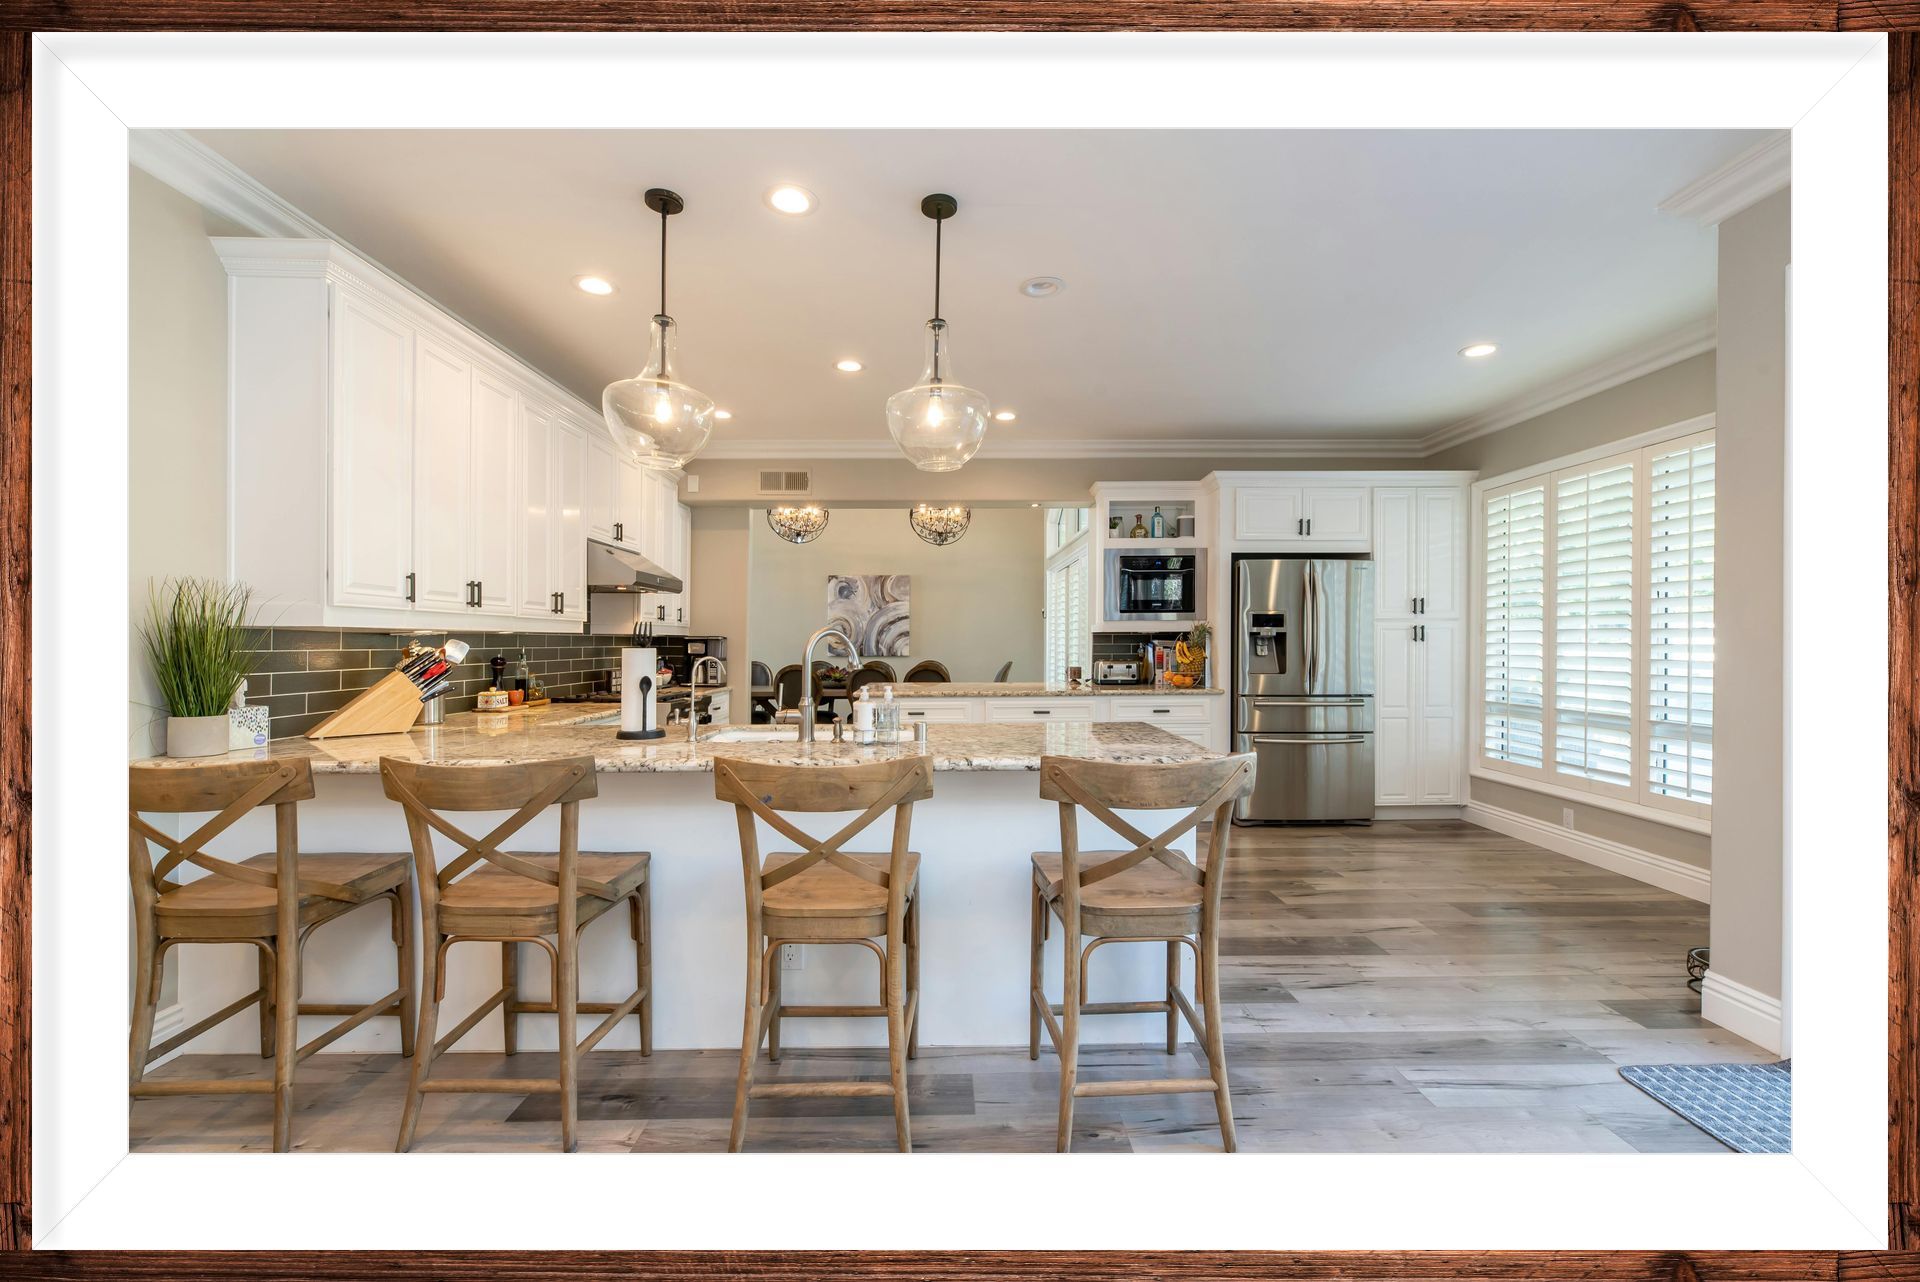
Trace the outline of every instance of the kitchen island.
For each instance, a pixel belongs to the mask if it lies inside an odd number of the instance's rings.
[[[712,795],[712,760],[724,756],[806,767],[929,755],[936,771],[935,796],[913,810],[913,847],[922,854],[923,929],[921,1041],[928,1046],[1006,1046],[1026,1043],[1029,855],[1059,846],[1059,807],[1038,797],[1037,770],[1045,754],[1161,765],[1215,756],[1201,745],[1146,723],[928,724],[928,741],[865,746],[833,742],[827,728],[813,744],[799,743],[796,727],[705,727],[697,744],[678,726],[650,743],[617,740],[617,713],[592,705],[557,705],[502,713],[463,713],[406,734],[313,741],[295,738],[205,761],[300,757],[313,762],[318,796],[300,807],[301,849],[311,851],[402,851],[408,849],[403,813],[381,791],[377,764],[382,755],[449,765],[484,765],[591,755],[600,795],[581,806],[583,850],[651,850],[656,1044],[665,1048],[738,1048],[744,981],[742,870],[734,811]],[[392,964],[384,917],[367,911],[318,932],[307,949],[304,991],[316,1002],[377,993]],[[782,979],[788,1002],[830,1004],[864,1000],[878,988],[876,961],[864,948],[808,945]],[[177,947],[188,1024],[238,996],[255,983],[255,958],[242,947]],[[1119,944],[1102,949],[1091,974],[1091,1000],[1155,999],[1163,988],[1164,946]],[[631,953],[622,922],[612,913],[583,936],[582,1000],[597,1000],[631,988]],[[498,987],[499,949],[461,944],[449,952],[447,1013],[455,1019]],[[790,1046],[884,1045],[884,1025],[878,1020],[794,1020],[783,1035]],[[271,813],[252,815],[212,843],[212,852],[236,859],[271,848]],[[1163,1015],[1120,1015],[1096,1019],[1091,1040],[1152,1040],[1165,1034]],[[258,1051],[258,1028],[238,1017],[195,1042],[195,1051]],[[336,1043],[343,1050],[397,1050],[394,1021],[376,1019]],[[549,812],[514,839],[518,849],[554,849],[558,815]],[[522,949],[522,991],[544,995],[548,978],[542,949]],[[554,1047],[551,1018],[522,1018],[521,1046],[532,1051]],[[499,1050],[501,1021],[491,1014],[458,1049]],[[1083,815],[1083,849],[1126,847]],[[824,835],[846,816],[798,816],[801,826]],[[637,1047],[637,1027],[625,1020],[605,1045]],[[1149,833],[1169,824],[1172,814],[1128,815]],[[855,843],[857,849],[884,849],[884,824]],[[468,815],[462,826],[481,833],[501,816]],[[166,770],[187,764],[156,757],[134,767]],[[1049,943],[1049,975],[1058,976],[1058,930]],[[782,848],[763,831],[763,850]]]

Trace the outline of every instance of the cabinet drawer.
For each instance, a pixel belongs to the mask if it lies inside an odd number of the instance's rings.
[[[896,700],[903,723],[915,721],[950,723],[963,723],[969,721],[971,702],[965,699],[933,699],[929,700]]]
[[[1149,697],[1114,698],[1110,706],[1113,720],[1192,723],[1205,723],[1210,717],[1215,699],[1190,696],[1181,696],[1157,700]]]
[[[999,698],[985,699],[987,722],[1036,722],[1049,721],[1092,722],[1092,700],[1084,698],[1061,700],[1023,700]]]

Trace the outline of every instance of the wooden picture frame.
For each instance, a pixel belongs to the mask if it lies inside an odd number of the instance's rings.
[[[461,0],[415,12],[366,0],[293,0],[257,9],[203,0],[19,0],[0,17],[0,688],[11,696],[30,690],[31,508],[31,32],[56,30],[1889,30],[1889,1252],[31,1254],[31,705],[9,696],[0,707],[0,1270],[11,1277],[479,1275],[503,1268],[531,1277],[616,1276],[635,1279],[717,1272],[733,1277],[1920,1278],[1920,5],[1862,0],[1421,0],[1378,8],[1354,0],[901,0],[866,12],[833,0],[735,0],[709,9],[682,0]]]

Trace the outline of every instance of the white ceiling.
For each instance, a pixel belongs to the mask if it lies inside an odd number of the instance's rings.
[[[887,444],[883,400],[919,373],[923,321],[931,314],[932,228],[917,206],[931,190],[955,194],[961,212],[947,224],[943,310],[952,327],[956,374],[1020,417],[994,430],[1026,444],[1367,440],[1416,436],[1457,423],[1713,315],[1716,264],[1712,231],[1655,209],[1659,201],[1762,139],[1737,131],[389,131],[208,131],[193,135],[327,228],[597,406],[602,385],[639,369],[657,296],[658,219],[639,204],[645,187],[671,186],[688,204],[671,226],[668,305],[680,324],[683,375],[735,415],[720,431],[729,451],[831,443]],[[803,219],[773,214],[762,194],[780,181],[811,188],[820,206]],[[1044,301],[1021,296],[1019,282],[1042,273],[1065,278],[1066,292]],[[615,281],[614,297],[590,298],[571,284],[583,272]],[[1456,349],[1483,338],[1502,345],[1491,361],[1464,361]],[[846,355],[867,363],[858,376],[832,369]]]

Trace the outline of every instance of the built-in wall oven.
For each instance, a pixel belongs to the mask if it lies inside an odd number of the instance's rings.
[[[1204,550],[1151,547],[1108,548],[1105,567],[1104,619],[1109,623],[1150,622],[1192,622],[1205,618],[1206,555]]]

